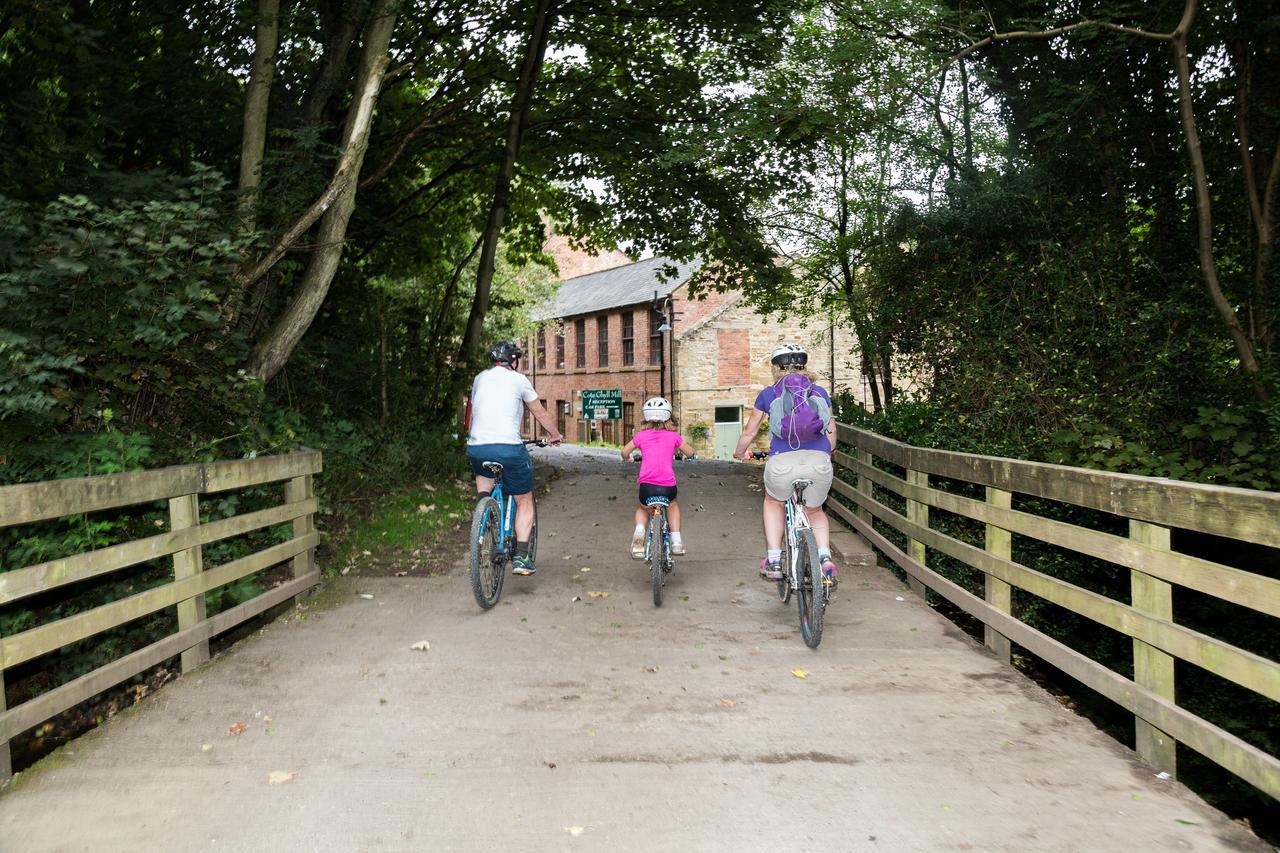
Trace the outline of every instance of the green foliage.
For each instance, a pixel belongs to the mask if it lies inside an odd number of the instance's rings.
[[[40,208],[0,199],[8,216],[0,216],[0,309],[6,319],[0,333],[0,418],[30,425],[90,421],[110,406],[135,415],[165,411],[197,395],[237,397],[232,366],[239,352],[225,350],[217,306],[229,266],[241,246],[228,232],[220,203],[226,199],[225,180],[212,170],[196,167],[189,177],[164,179],[155,197],[96,202],[83,195],[61,196]]]

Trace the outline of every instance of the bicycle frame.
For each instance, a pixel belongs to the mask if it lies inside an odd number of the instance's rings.
[[[515,497],[505,495],[502,485],[502,476],[495,476],[491,497],[498,503],[498,544],[499,554],[504,553],[514,534],[515,506]]]
[[[649,512],[650,518],[661,515],[662,520],[663,542],[665,547],[669,549],[670,536],[669,523],[667,517],[667,508],[669,504],[661,499],[653,499],[653,502],[646,505]],[[649,552],[649,543],[646,536],[645,545],[645,560],[650,561],[652,556]]]
[[[796,573],[798,564],[799,538],[798,530],[812,529],[806,513],[797,508],[803,506],[803,491],[809,485],[808,481],[798,481],[793,486],[793,494],[784,502],[786,546],[789,552],[788,568],[790,575],[790,582],[793,588],[798,587],[800,579]]]

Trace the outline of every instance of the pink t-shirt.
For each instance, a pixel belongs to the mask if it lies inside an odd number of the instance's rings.
[[[636,482],[660,486],[676,486],[676,480],[673,467],[674,452],[684,441],[678,432],[665,429],[640,430],[631,441],[642,453],[641,467]]]

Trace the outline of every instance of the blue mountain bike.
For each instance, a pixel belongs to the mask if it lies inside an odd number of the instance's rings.
[[[516,509],[514,496],[506,495],[503,489],[503,466],[496,462],[486,462],[482,465],[493,476],[494,484],[491,494],[478,500],[473,516],[470,549],[470,576],[473,593],[479,606],[486,610],[496,605],[500,599],[507,565],[512,558],[515,542],[515,523]],[[536,562],[537,532],[537,510],[534,504],[534,522],[529,541],[529,557]],[[525,445],[546,446],[545,440],[524,441]]]

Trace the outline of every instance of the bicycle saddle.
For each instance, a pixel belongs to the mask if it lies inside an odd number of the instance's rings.
[[[645,506],[669,506],[671,502],[670,498],[663,496],[650,496],[644,500]]]
[[[793,489],[797,489],[803,490],[814,484],[813,481],[808,479],[798,479],[792,483]]]
[[[482,462],[482,467],[491,472],[496,476],[502,475],[503,467],[502,463],[493,462]]]

